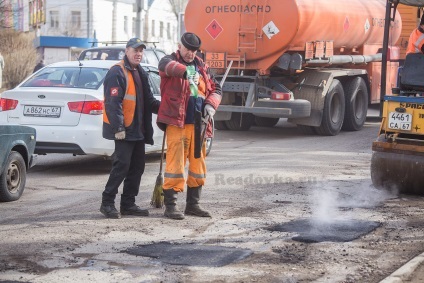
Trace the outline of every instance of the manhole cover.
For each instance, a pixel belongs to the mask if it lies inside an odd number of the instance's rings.
[[[293,240],[302,242],[313,243],[326,241],[335,242],[346,242],[354,240],[364,235],[369,233],[380,226],[380,222],[359,220],[337,220],[330,222],[325,222],[313,218],[309,219],[301,219],[273,226],[267,229],[272,231],[289,232],[295,232],[299,234],[292,238]]]
[[[236,261],[241,260],[251,255],[253,251],[246,249],[241,249],[217,246],[190,244],[174,244],[167,242],[161,242],[145,245],[139,245],[139,246],[127,249],[126,252],[132,255],[148,257],[154,258],[159,260],[162,262],[174,265],[203,266],[210,266],[215,267],[224,266]]]

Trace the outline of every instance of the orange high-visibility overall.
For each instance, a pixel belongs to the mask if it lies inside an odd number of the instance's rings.
[[[201,155],[198,159],[194,158],[194,124],[186,124],[184,128],[180,128],[169,124],[166,129],[167,142],[166,163],[163,188],[164,190],[169,189],[173,189],[178,192],[183,192],[185,180],[184,174],[187,158],[189,163],[187,182],[187,186],[194,188],[205,184],[206,176],[206,165],[205,161],[206,151],[205,143],[203,143]]]

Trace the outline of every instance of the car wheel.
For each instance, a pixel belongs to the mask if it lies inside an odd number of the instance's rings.
[[[18,200],[21,196],[24,190],[26,181],[26,167],[25,162],[23,158],[19,152],[12,151],[9,155],[4,169],[0,176],[0,201],[5,202],[13,201]]]

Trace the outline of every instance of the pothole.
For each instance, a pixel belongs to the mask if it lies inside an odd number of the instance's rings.
[[[152,243],[154,244],[141,245],[127,249],[125,252],[132,255],[154,258],[164,263],[175,265],[202,266],[218,267],[227,265],[246,258],[253,253],[250,249],[245,249],[209,245],[189,244],[183,244],[164,242]]]
[[[382,224],[378,223],[380,222],[360,220],[336,220],[329,222],[324,222],[314,218],[304,219],[295,220],[285,223],[280,224],[267,228],[269,231],[290,232],[294,232],[299,234],[291,238],[294,240],[300,242],[315,243],[327,241],[332,242],[349,242],[371,232]]]

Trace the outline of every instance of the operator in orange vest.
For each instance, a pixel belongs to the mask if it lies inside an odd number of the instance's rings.
[[[140,65],[146,45],[138,38],[132,38],[127,42],[124,59],[110,68],[105,78],[104,87],[103,138],[115,141],[115,147],[111,172],[102,195],[102,203],[99,211],[108,218],[119,218],[124,215],[149,216],[148,209],[142,209],[135,204],[135,198],[138,194],[141,178],[145,168],[145,144],[153,144],[152,112],[157,114],[161,102],[156,100],[151,91],[147,73]],[[124,182],[120,203],[120,214],[114,206],[115,197],[122,182]]]
[[[406,54],[413,53],[424,53],[424,14],[421,18],[419,26],[411,33],[408,43]]]
[[[206,165],[205,160],[206,154],[204,141],[200,131],[202,117],[212,117],[221,102],[221,88],[219,84],[210,73],[207,66],[200,57],[195,56],[201,45],[201,39],[193,33],[187,32],[182,35],[177,51],[162,58],[159,63],[159,71],[161,78],[161,83],[160,87],[162,100],[158,115],[157,122],[161,129],[166,129],[167,145],[166,164],[163,187],[165,208],[164,216],[173,219],[184,219],[184,214],[176,207],[177,194],[184,191],[185,179],[184,175],[186,162],[189,162],[187,178],[187,193],[185,214],[202,217],[210,217],[210,213],[199,206],[200,195],[206,178]],[[211,123],[207,123],[210,130],[206,130],[206,137],[211,136]],[[196,148],[198,148],[199,157],[196,159]]]

